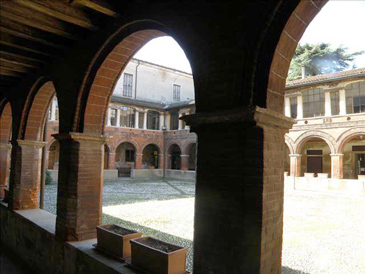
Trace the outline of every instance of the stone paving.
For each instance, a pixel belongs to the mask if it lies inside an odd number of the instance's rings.
[[[310,192],[300,192],[296,192],[285,196],[284,215],[283,269],[282,274],[327,273],[345,273],[352,274],[365,273],[365,198],[361,197],[326,195]],[[128,228],[135,229],[147,235],[175,244],[189,247],[188,259],[187,261],[188,269],[192,269],[192,250],[195,183],[190,181],[172,180],[147,180],[121,179],[115,182],[105,182],[103,197],[103,223],[114,223]],[[46,187],[45,209],[56,214],[56,202],[57,184],[51,184]]]

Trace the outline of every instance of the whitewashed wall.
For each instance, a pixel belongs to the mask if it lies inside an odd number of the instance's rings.
[[[137,69],[137,95],[136,92],[136,68],[139,61],[132,59],[127,66],[119,79],[115,88],[113,94],[119,96],[123,96],[123,77],[124,73],[133,74],[133,91],[132,98],[149,101],[168,103],[177,102],[173,100],[173,84],[180,85],[180,101],[186,101],[195,100],[193,78],[191,74],[181,72],[141,61]]]

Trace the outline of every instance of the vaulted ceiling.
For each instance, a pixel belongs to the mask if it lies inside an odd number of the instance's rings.
[[[5,89],[16,84],[23,78],[27,76],[43,69],[57,58],[61,57],[67,50],[71,48],[80,40],[96,31],[117,18],[119,16],[111,4],[104,0],[10,0],[0,0],[0,88]]]

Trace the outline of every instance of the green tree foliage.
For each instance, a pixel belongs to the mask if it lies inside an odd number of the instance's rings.
[[[51,184],[53,180],[49,171],[47,169],[46,173],[45,184],[47,185]]]
[[[321,43],[317,44],[308,44],[298,45],[290,65],[289,72],[287,80],[301,79],[302,69],[304,65],[306,73],[306,77],[337,72],[342,71],[350,67],[355,58],[359,55],[363,54],[365,51],[356,52],[352,53],[346,53],[347,48],[340,46],[336,49],[332,49],[330,43]],[[356,67],[352,64],[352,68]]]

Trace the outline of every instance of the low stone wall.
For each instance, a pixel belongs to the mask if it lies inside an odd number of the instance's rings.
[[[365,195],[365,180],[345,179],[318,178],[298,177],[284,176],[285,180],[285,189],[286,193],[295,190],[314,191],[319,192],[336,193],[340,194],[361,195]]]
[[[163,178],[163,170],[161,169],[133,169],[131,172],[131,177],[136,179],[141,178]],[[185,179],[190,180],[195,180],[195,171],[188,171],[178,170],[166,169],[165,172],[165,178]]]
[[[58,274],[67,273],[71,274],[76,273],[95,273],[114,274],[118,273],[131,274],[137,273],[126,266],[126,264],[103,255],[95,251],[92,245],[96,243],[96,239],[77,242],[63,242],[55,238],[55,226],[56,216],[43,210],[37,209],[28,210],[10,211],[5,204],[0,203],[0,238],[1,248],[5,251],[9,249],[26,263],[31,273]]]
[[[118,179],[118,170],[104,170],[104,180],[107,181],[114,181]],[[58,180],[58,170],[48,170],[53,180],[53,181],[57,182]]]

